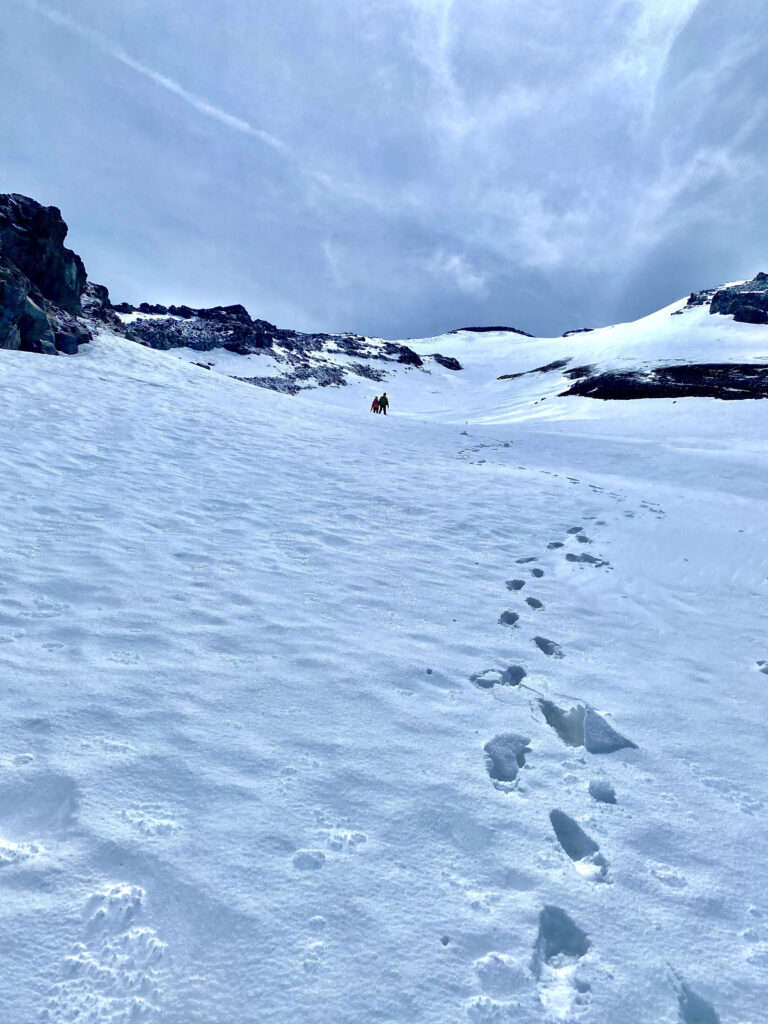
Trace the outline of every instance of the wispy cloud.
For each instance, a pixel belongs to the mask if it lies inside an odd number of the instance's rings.
[[[446,281],[466,295],[481,297],[487,294],[487,276],[473,266],[464,255],[439,249],[426,260],[426,268],[437,280]]]
[[[201,114],[232,130],[255,137],[272,148],[285,152],[288,147],[279,139],[242,118],[228,112],[190,91],[178,82],[135,59],[102,34],[77,22],[62,12],[33,0],[21,0],[24,6],[40,14],[52,22],[73,32],[136,73],[141,75],[177,97]]]

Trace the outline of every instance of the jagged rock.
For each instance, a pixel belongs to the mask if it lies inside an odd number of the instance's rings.
[[[733,315],[735,321],[758,324],[768,324],[768,274],[760,272],[750,281],[720,289],[714,293],[710,306],[710,313]]]
[[[562,335],[563,338],[583,333],[588,333],[594,331],[594,328],[590,327],[585,327],[577,329],[572,329],[565,332]]]
[[[80,299],[86,283],[86,272],[81,258],[63,245],[68,229],[57,207],[45,207],[30,198],[16,194],[0,195],[0,255],[20,270],[45,299],[69,313],[77,315],[81,313]]]
[[[707,289],[697,292],[691,292],[686,304],[687,308],[703,305],[710,303],[717,289]]]
[[[419,367],[423,366],[423,361],[418,354],[407,346],[403,345],[397,347],[397,361],[405,365]]]
[[[91,332],[82,320],[46,301],[37,288],[16,267],[4,261],[0,265],[0,347],[53,355],[56,351],[68,354],[76,354],[79,345],[91,340]]]
[[[48,313],[48,319],[53,329],[55,346],[56,350],[65,354],[76,354],[79,345],[89,342],[92,338],[92,333],[80,317],[76,317],[64,310],[49,304]]]
[[[195,315],[204,320],[218,320],[235,321],[249,325],[253,322],[247,310],[240,304],[225,306],[221,306],[199,309],[195,311]],[[276,330],[275,326],[265,321],[257,321],[257,323],[264,325],[268,328]]]
[[[571,361],[570,357],[559,360],[556,360],[548,364],[544,365],[525,371],[500,375],[497,380],[510,380],[533,374],[543,374],[558,371],[564,369]]]
[[[106,327],[116,333],[130,337],[130,333],[112,305],[110,301],[108,289],[104,286],[88,281],[82,296],[81,302],[85,318],[93,328]]]
[[[243,307],[230,307],[232,312],[220,307],[213,310],[199,310],[194,316],[180,320],[172,316],[139,318],[130,324],[130,336],[151,348],[166,350],[176,347],[186,347],[199,351],[208,351],[218,348],[245,355],[271,347],[278,329],[264,321],[252,321]]]
[[[434,353],[430,355],[437,363],[445,368],[456,371],[462,370],[462,366],[456,358],[452,357],[447,357],[438,353]]]
[[[575,395],[606,400],[617,400],[657,398],[707,397],[729,400],[768,398],[768,364],[734,364],[698,364],[655,366],[623,371],[594,372],[594,367],[577,368],[581,375],[562,396]],[[567,375],[573,377],[576,371],[570,371]]]
[[[453,330],[447,333],[456,334],[461,332],[482,333],[487,333],[491,332],[498,333],[513,333],[527,337],[535,337],[532,334],[516,328],[505,326],[474,326],[470,327],[465,327]]]
[[[62,245],[68,229],[57,208],[42,206],[24,195],[0,195],[0,347],[43,353],[76,353],[78,345],[91,340],[92,334],[82,319],[81,297],[86,282],[85,269],[79,257]]]
[[[53,354],[56,350],[54,330],[49,319],[44,298],[21,271],[4,259],[0,258],[0,348],[12,349]]]
[[[752,305],[743,305],[734,314],[734,320],[738,322],[763,325],[768,324],[768,311]]]

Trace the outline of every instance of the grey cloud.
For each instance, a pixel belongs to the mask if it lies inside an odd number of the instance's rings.
[[[137,0],[129,6],[96,0],[13,2],[5,12],[0,78],[3,186],[60,206],[92,276],[108,284],[116,298],[205,303],[243,301],[255,315],[304,329],[349,329],[392,337],[426,335],[467,323],[507,322],[542,334],[638,316],[700,286],[755,273],[765,262],[768,74],[760,42],[768,36],[768,0],[723,5],[715,0],[584,0],[577,5],[560,0],[375,0],[318,4],[312,0],[195,0]]]

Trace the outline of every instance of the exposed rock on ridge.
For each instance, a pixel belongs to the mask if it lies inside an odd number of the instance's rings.
[[[758,324],[768,324],[768,274],[760,272],[750,281],[717,290],[711,301],[709,313],[732,314],[735,321]]]
[[[80,257],[63,245],[68,229],[56,207],[42,207],[32,199],[16,194],[0,195],[0,347],[46,353],[75,353],[79,345],[90,340],[91,332],[82,320],[81,298],[86,282],[85,268]]]

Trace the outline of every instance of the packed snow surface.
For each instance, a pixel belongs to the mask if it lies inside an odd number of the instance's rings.
[[[692,310],[671,318],[668,310],[635,324],[562,340],[460,335],[420,344],[460,359],[465,371],[401,369],[387,380],[391,415],[370,416],[371,381],[287,398],[104,333],[72,359],[0,351],[3,511],[0,520],[0,724],[0,882],[2,889],[0,1017],[9,1024],[88,1022],[175,1024],[428,1024],[577,1021],[587,1024],[758,1024],[765,1019],[765,972],[768,967],[768,861],[765,856],[768,609],[768,403],[686,399],[614,403],[556,397],[546,375],[496,380],[568,355],[578,362],[681,358],[766,358],[768,331]]]

